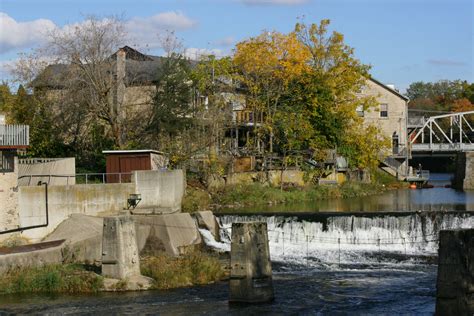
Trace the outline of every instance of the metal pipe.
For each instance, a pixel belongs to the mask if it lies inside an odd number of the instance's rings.
[[[30,226],[13,229],[2,231],[1,230],[0,235],[10,233],[22,231],[32,229],[44,227],[47,227],[49,224],[49,219],[48,200],[48,184],[47,182],[43,182],[39,181],[38,185],[45,185],[45,202],[46,218],[46,222],[45,224]]]

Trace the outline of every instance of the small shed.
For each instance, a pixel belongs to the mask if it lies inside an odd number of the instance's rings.
[[[106,157],[106,163],[107,183],[130,182],[132,171],[143,170],[157,170],[168,167],[168,159],[163,152],[147,149],[141,150],[107,150],[102,152]]]

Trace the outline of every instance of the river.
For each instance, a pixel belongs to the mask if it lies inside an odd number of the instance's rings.
[[[219,218],[223,226],[221,232],[225,247],[232,221],[260,220],[267,221],[275,292],[275,302],[267,304],[246,306],[227,304],[228,284],[224,282],[206,286],[171,290],[128,293],[101,293],[97,295],[56,296],[46,295],[8,296],[0,297],[0,314],[18,313],[65,314],[134,314],[192,315],[207,314],[221,315],[275,314],[377,314],[433,314],[435,307],[436,264],[437,238],[440,229],[474,227],[474,215],[471,211],[474,204],[474,193],[461,192],[443,186],[449,182],[449,175],[433,174],[431,182],[436,188],[417,190],[398,190],[367,198],[331,201],[321,203],[287,206],[283,209],[275,206],[262,209],[259,215],[247,215],[249,210],[235,210],[233,215],[221,214]],[[299,213],[281,215],[279,211],[295,211]]]

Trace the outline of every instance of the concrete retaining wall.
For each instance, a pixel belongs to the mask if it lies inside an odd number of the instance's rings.
[[[49,186],[48,191],[49,225],[47,227],[24,231],[23,236],[35,241],[39,240],[50,233],[64,220],[71,214],[81,214],[94,216],[106,212],[117,212],[125,208],[129,194],[135,193],[135,185],[132,183],[124,184],[97,184],[81,185],[59,186]],[[45,186],[29,186],[19,188],[19,220],[22,227],[37,225],[45,223],[46,219]]]
[[[142,209],[152,209],[159,212],[175,212],[181,210],[181,204],[185,189],[185,184],[184,175],[182,170],[176,170],[154,171],[138,171],[134,172],[132,182],[136,182],[136,193],[140,193],[142,199],[136,209],[138,212]]]
[[[71,214],[98,215],[111,215],[116,214],[127,207],[127,200],[130,194],[135,193],[141,194],[142,200],[139,204],[138,210],[149,209],[158,210],[162,213],[169,213],[180,211],[185,184],[184,176],[181,170],[171,171],[140,171],[134,172],[132,183],[112,184],[90,184],[49,186],[48,191],[49,223],[48,227],[29,230],[25,230],[22,235],[32,241],[37,241],[49,234],[64,220]],[[18,201],[19,226],[23,227],[44,224],[46,220],[45,186],[24,186],[19,188]]]
[[[20,163],[19,168],[18,177],[29,175],[75,175],[75,158],[65,158],[63,159],[59,159],[46,162],[34,163]],[[24,177],[18,180],[18,186],[27,186],[29,185],[36,186],[39,181],[46,182],[50,185],[75,185],[75,177],[51,177],[31,177],[31,181],[29,177]],[[26,158],[21,161],[28,161]]]

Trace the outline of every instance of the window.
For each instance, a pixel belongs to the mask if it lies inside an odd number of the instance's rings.
[[[357,115],[360,117],[364,117],[364,110],[363,105],[358,105],[356,109]]]
[[[0,149],[0,172],[4,173],[9,172],[14,172],[14,162],[15,152],[13,151],[1,151]]]
[[[380,117],[388,117],[388,104],[381,104],[380,107]]]

